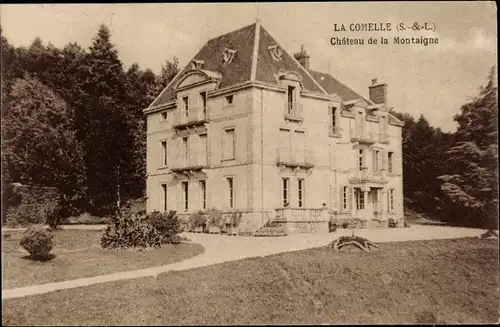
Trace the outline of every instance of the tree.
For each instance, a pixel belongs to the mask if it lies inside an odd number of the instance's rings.
[[[465,217],[463,223],[470,225],[485,226],[492,228],[498,228],[498,175],[497,124],[498,114],[497,91],[495,71],[495,67],[493,67],[489,76],[489,81],[485,87],[481,87],[479,95],[461,107],[461,113],[454,117],[459,126],[453,138],[453,145],[449,151],[449,166],[448,173],[439,177],[442,182],[441,188],[453,205],[449,212]]]
[[[9,95],[8,107],[4,108],[4,115],[2,121],[2,137],[3,143],[2,160],[4,164],[4,175],[7,183],[17,182],[40,187],[56,187],[64,197],[63,201],[69,204],[82,196],[85,190],[83,183],[83,176],[84,170],[81,144],[77,141],[73,124],[73,115],[64,101],[48,87],[26,74],[24,78],[15,80]]]
[[[171,62],[167,60],[165,64],[164,66],[163,64],[158,80],[157,85],[156,94],[159,94],[178,73],[179,71],[179,62],[177,57],[174,57],[172,62]]]

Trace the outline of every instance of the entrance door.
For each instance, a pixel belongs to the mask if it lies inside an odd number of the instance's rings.
[[[365,202],[364,193],[361,188],[354,188],[354,193],[356,210],[358,218],[362,218],[366,217],[367,209],[367,205]]]

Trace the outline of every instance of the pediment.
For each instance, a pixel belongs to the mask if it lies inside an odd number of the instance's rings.
[[[293,71],[282,71],[280,72],[279,73],[279,79],[281,80],[285,80],[294,81],[300,83],[302,83],[302,78],[297,72]]]
[[[196,69],[188,72],[183,76],[179,80],[175,88],[176,89],[184,88],[193,85],[197,85],[215,81],[220,81],[221,77],[219,73],[200,69]]]

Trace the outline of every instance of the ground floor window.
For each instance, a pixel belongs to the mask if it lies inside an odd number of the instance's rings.
[[[167,209],[167,184],[162,184],[161,187],[162,185],[163,197],[163,210],[166,211]]]
[[[342,189],[342,208],[343,210],[347,210],[348,208],[348,186],[343,186]]]
[[[364,192],[359,188],[355,188],[355,194],[356,206],[357,210],[362,210],[365,208],[364,197]]]
[[[188,204],[189,199],[188,198],[188,182],[182,182],[183,201],[183,210],[187,212],[189,207]]]
[[[234,208],[234,181],[233,177],[228,177],[227,179],[226,177],[227,189],[227,195],[228,207],[230,208]]]
[[[289,178],[282,178],[282,199],[283,207],[287,207],[289,204]]]
[[[393,211],[394,209],[394,189],[390,189],[388,193],[388,207],[389,211]]]
[[[305,180],[303,179],[298,179],[298,207],[300,208],[304,207],[305,203]]]
[[[206,209],[207,207],[207,202],[206,185],[206,181],[204,180],[200,180],[199,183],[200,187],[201,203],[202,209]]]

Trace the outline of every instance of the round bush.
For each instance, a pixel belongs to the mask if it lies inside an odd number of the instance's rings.
[[[43,225],[32,225],[24,232],[23,236],[20,241],[20,245],[28,252],[30,253],[32,259],[37,260],[42,260],[48,258],[49,254],[53,247],[53,234]]]

